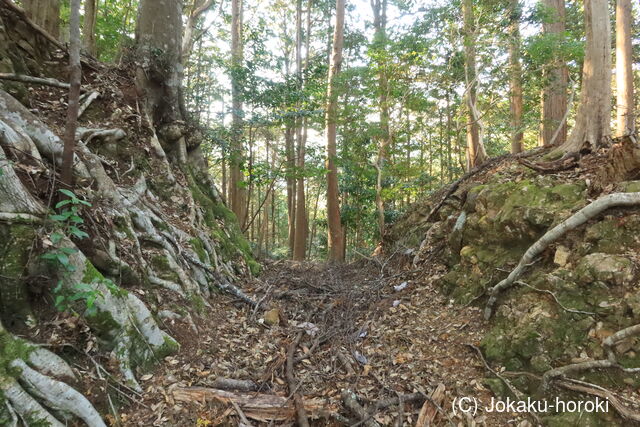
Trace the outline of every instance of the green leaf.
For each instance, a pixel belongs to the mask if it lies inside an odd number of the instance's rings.
[[[73,199],[77,198],[76,197],[76,196],[72,191],[65,189],[59,189],[59,192]]]
[[[68,199],[66,199],[59,202],[55,205],[55,208],[58,209],[68,204],[72,203],[72,201]]]

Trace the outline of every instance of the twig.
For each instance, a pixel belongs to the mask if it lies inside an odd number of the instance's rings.
[[[477,346],[470,344],[466,344],[466,346],[473,350],[476,353],[483,363],[486,369],[495,376],[502,381],[509,390],[517,399],[521,399],[522,393],[516,388],[505,378],[499,373],[492,368],[488,363],[484,357],[481,350]],[[536,420],[539,426],[541,422],[538,416],[535,412],[528,413]]]
[[[561,303],[553,291],[542,289],[537,288],[522,281],[517,281],[514,283],[524,286],[533,290],[540,293],[545,293],[551,295],[557,304],[564,310],[571,313],[581,314],[588,315],[595,315],[595,313],[591,312],[572,309],[566,307]]]
[[[245,426],[252,426],[251,422],[248,419],[237,403],[233,400],[231,400],[232,405],[240,418],[242,422]]]

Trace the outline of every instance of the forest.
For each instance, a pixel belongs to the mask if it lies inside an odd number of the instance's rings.
[[[325,426],[640,426],[640,143],[637,133],[640,77],[640,4],[625,0],[0,0],[0,425],[15,426]]]

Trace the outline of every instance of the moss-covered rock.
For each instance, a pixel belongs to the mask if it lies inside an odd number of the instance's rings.
[[[243,234],[238,223],[236,216],[225,206],[205,183],[205,180],[198,178],[197,174],[194,170],[190,170],[186,173],[190,189],[194,199],[200,206],[203,210],[203,215],[206,226],[210,229],[211,236],[219,245],[220,253],[225,261],[238,261],[246,263],[252,274],[258,274],[260,270],[260,266],[255,260],[249,243]]]
[[[633,266],[630,259],[622,256],[599,253],[592,253],[582,258],[576,267],[576,277],[579,282],[585,284],[589,284],[597,281],[612,285],[616,285],[621,286],[630,283],[634,277]]]

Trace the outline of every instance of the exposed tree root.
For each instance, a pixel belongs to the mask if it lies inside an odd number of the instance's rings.
[[[86,321],[106,351],[112,351],[128,387],[140,391],[134,372],[134,361],[156,361],[178,348],[177,342],[159,328],[149,309],[131,292],[112,292],[103,273],[115,280],[126,279],[127,284],[149,283],[169,289],[184,297],[195,296],[208,297],[212,288],[218,287],[255,306],[255,300],[230,283],[228,278],[233,276],[233,269],[217,252],[217,246],[208,235],[190,191],[175,187],[174,192],[184,198],[190,208],[190,225],[187,232],[171,224],[159,206],[158,199],[149,189],[143,176],[130,188],[119,187],[106,173],[102,159],[86,146],[95,137],[115,141],[126,136],[122,130],[81,129],[78,136],[86,142],[78,142],[73,174],[80,184],[93,186],[89,194],[106,201],[101,210],[106,222],[117,224],[112,236],[107,236],[106,248],[84,253],[69,239],[63,239],[55,247],[74,250],[68,260],[73,271],[60,277],[63,292],[74,293],[77,283],[84,283],[100,297],[95,302],[95,313],[85,313]],[[53,132],[23,106],[4,91],[0,91],[0,188],[0,222],[39,223],[48,211],[23,185],[7,158],[5,151],[14,148],[30,154],[46,167],[48,162],[58,164],[62,156],[62,142]],[[73,371],[52,353],[36,349],[27,361],[17,360],[12,364],[22,372],[19,380],[29,385],[25,390],[14,380],[0,378],[3,391],[16,417],[35,416],[54,425],[61,425],[56,411],[53,415],[46,407],[79,417],[90,425],[104,425],[94,408],[70,386],[54,378],[73,378]],[[119,257],[117,247],[129,247],[135,257],[135,267]],[[168,172],[165,182],[176,183],[166,158],[163,154],[160,160]],[[148,259],[151,254],[163,258],[167,267],[163,270]],[[188,248],[195,239],[203,243],[197,252]],[[162,150],[158,143],[156,150]]]
[[[542,163],[535,163],[525,159],[519,159],[518,162],[523,165],[535,171],[543,173],[554,173],[575,168],[578,164],[578,161],[580,157],[580,153],[568,153],[560,159],[555,161]]]
[[[55,380],[32,369],[23,360],[17,359],[11,363],[11,366],[20,370],[20,379],[26,384],[26,388],[32,393],[44,401],[52,409],[73,414],[87,423],[87,425],[99,427],[106,426],[98,412],[94,408],[92,404],[81,394],[66,384]]]
[[[637,324],[624,329],[623,329],[608,337],[603,341],[603,346],[607,354],[609,360],[615,361],[615,353],[612,347],[619,342],[631,337],[640,335],[640,324]]]
[[[556,382],[557,385],[566,389],[595,396],[600,397],[608,401],[624,419],[630,420],[640,424],[640,413],[630,409],[623,404],[618,397],[608,390],[596,385],[572,379],[569,379]]]
[[[516,267],[506,278],[488,290],[490,296],[485,309],[485,318],[488,319],[492,316],[494,307],[497,300],[498,295],[505,290],[513,286],[529,265],[552,243],[569,231],[574,229],[590,220],[604,211],[612,207],[633,206],[640,204],[640,193],[613,193],[602,197],[598,199],[581,209],[570,217],[547,232],[527,250]]]
[[[458,189],[460,185],[474,176],[496,165],[505,159],[513,157],[520,159],[534,155],[540,152],[542,148],[516,154],[507,154],[491,158],[480,165],[475,167],[456,180],[451,183],[441,198],[439,202],[435,204],[424,220],[424,222],[431,222],[449,197]]]

